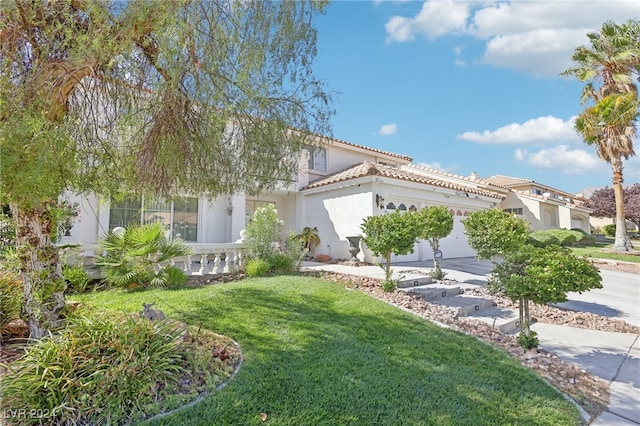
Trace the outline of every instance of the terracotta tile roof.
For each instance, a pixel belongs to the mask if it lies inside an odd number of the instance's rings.
[[[342,182],[361,177],[372,175],[407,181],[445,188],[500,199],[505,198],[502,195],[492,192],[464,185],[427,177],[417,173],[413,173],[405,169],[401,169],[373,163],[367,161],[356,164],[345,170],[324,177],[312,182],[301,190],[316,188],[335,183]]]
[[[535,183],[537,183],[533,180],[529,179],[525,179],[501,175],[492,176],[484,179],[484,181],[496,185],[508,188],[515,186],[517,186]]]
[[[328,143],[335,142],[349,146],[354,147],[368,151],[377,153],[401,159],[410,162],[414,159],[413,158],[405,155],[393,153],[388,151],[381,150],[361,145],[348,142],[335,138],[318,135],[318,137],[324,141],[328,141]]]
[[[432,174],[436,174],[442,176],[474,183],[482,185],[489,185],[502,188],[507,189],[506,187],[490,182],[485,179],[474,176],[466,176],[458,175],[444,171],[428,167],[411,164],[403,166],[405,168],[411,168],[416,169],[419,171],[424,171]]]

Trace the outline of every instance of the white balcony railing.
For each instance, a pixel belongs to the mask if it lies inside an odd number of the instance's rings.
[[[179,257],[170,260],[169,265],[175,266],[181,269],[188,275],[200,275],[223,274],[232,273],[244,270],[247,250],[245,243],[186,243],[193,251],[192,255]],[[86,267],[90,267],[94,266],[94,258],[100,250],[99,244],[83,244],[75,247],[65,248],[63,256],[68,263],[84,265]],[[159,269],[162,265],[159,264],[155,266]]]

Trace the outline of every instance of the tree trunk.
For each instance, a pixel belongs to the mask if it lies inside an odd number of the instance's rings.
[[[66,285],[62,272],[58,250],[51,240],[52,231],[55,224],[51,209],[56,206],[56,202],[52,201],[34,208],[24,208],[15,204],[10,205],[15,222],[17,247],[21,277],[23,282],[24,296],[23,316],[28,323],[31,339],[38,339],[44,336],[48,330],[56,329],[62,325],[62,310],[65,306],[64,292]]]
[[[526,324],[524,316],[524,298],[520,298],[519,301],[519,322],[520,330],[521,332],[525,331]]]
[[[622,171],[623,165],[620,157],[611,161],[611,166],[613,173],[613,185],[616,210],[616,219],[615,221],[616,227],[614,249],[617,251],[628,251],[633,248],[633,247],[626,231],[626,223],[624,209],[623,176]]]
[[[391,252],[387,252],[385,257],[386,259],[385,272],[386,278],[388,281],[391,277]]]

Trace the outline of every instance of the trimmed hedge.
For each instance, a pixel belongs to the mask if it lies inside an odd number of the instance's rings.
[[[529,236],[526,243],[536,247],[544,247],[554,245],[566,247],[576,245],[577,243],[594,242],[596,238],[580,230],[574,229],[570,230],[562,229],[553,229],[551,230],[534,231],[529,234]]]

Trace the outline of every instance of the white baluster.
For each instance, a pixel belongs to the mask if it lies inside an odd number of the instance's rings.
[[[191,255],[187,255],[185,259],[184,264],[183,270],[187,276],[193,275],[192,274],[192,259]]]
[[[230,273],[234,272],[235,251],[232,249],[228,249],[227,251],[226,249],[225,266],[223,272],[226,273]]]
[[[214,249],[214,263],[212,273],[217,274],[221,272],[221,256],[220,258],[221,251],[216,249]]]
[[[206,250],[203,250],[201,258],[201,264],[199,272],[200,275],[205,275],[208,273],[208,269],[207,265],[208,263],[208,259]]]

